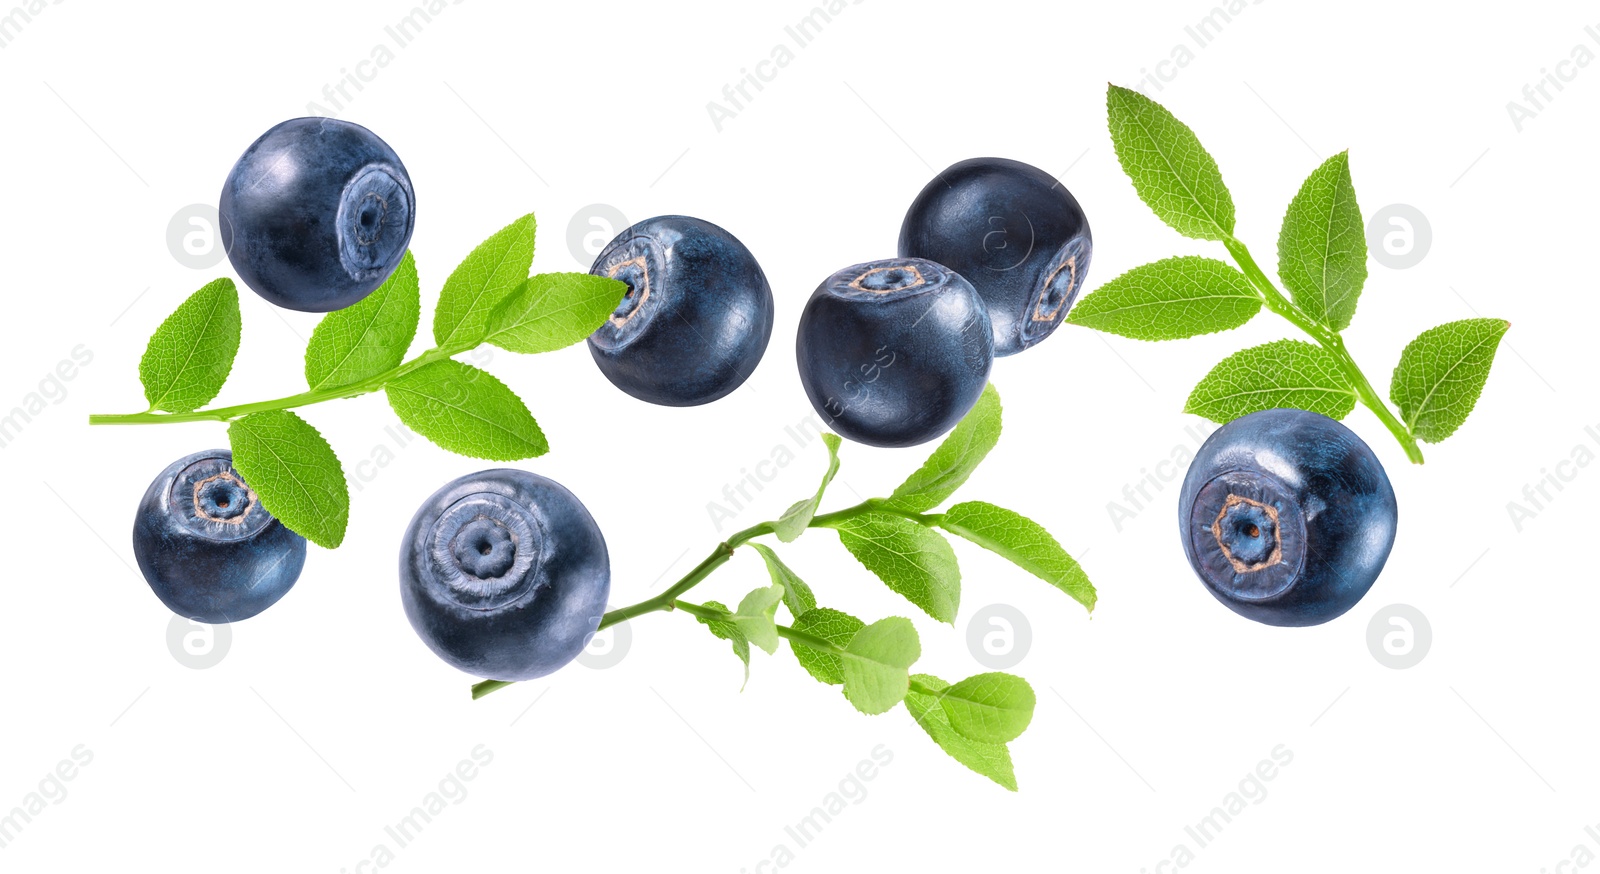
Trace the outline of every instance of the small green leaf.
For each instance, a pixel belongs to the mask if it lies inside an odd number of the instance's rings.
[[[782,542],[792,542],[804,533],[816,513],[825,491],[835,476],[840,466],[838,456],[841,440],[839,436],[825,432],[822,437],[829,454],[829,465],[820,485],[814,496],[796,503],[787,510],[774,525],[774,532]]]
[[[619,304],[628,286],[618,280],[581,273],[545,273],[529,277],[493,311],[488,322],[488,342],[514,353],[531,354],[558,350],[584,340],[602,326]]]
[[[1190,238],[1222,241],[1231,237],[1235,226],[1234,204],[1213,157],[1206,151],[1193,131],[1160,105],[1136,91],[1112,85],[1108,89],[1108,125],[1118,159],[1142,200],[1167,224]]]
[[[1066,322],[1134,339],[1150,341],[1180,339],[1242,327],[1261,309],[1261,298],[1243,274],[1223,261],[1197,256],[1178,256],[1137,267],[1117,277],[1079,301],[1069,313]]]
[[[241,340],[242,326],[237,289],[231,279],[222,278],[208,283],[185,300],[161,325],[150,339],[139,365],[140,378],[151,410],[187,413],[215,399],[228,377]]]
[[[921,467],[897,488],[888,500],[896,506],[916,512],[925,512],[945,501],[963,485],[997,443],[1001,432],[1002,406],[997,390],[989,383],[976,403]]]
[[[1332,355],[1319,347],[1303,341],[1281,340],[1243,350],[1225,359],[1213,368],[1191,393],[1184,410],[1222,424],[1258,411],[1276,408],[1299,408],[1342,420],[1357,403],[1357,393],[1348,383]]]
[[[747,640],[769,654],[774,653],[778,647],[779,639],[774,619],[777,607],[783,597],[783,588],[780,584],[754,589],[743,598],[732,620]]]
[[[402,422],[440,447],[470,457],[508,462],[538,456],[549,450],[546,438],[520,398],[491,374],[454,360],[441,360],[423,366],[387,384],[386,392],[391,405]]]
[[[358,303],[324,316],[318,324],[307,347],[305,359],[305,376],[312,391],[350,385],[378,376],[401,365],[416,333],[420,317],[420,291],[418,274],[412,254],[408,249],[400,263],[380,287]]]
[[[1047,530],[1030,519],[1007,509],[983,502],[973,501],[955,505],[939,518],[940,526],[1009,560],[1067,594],[1092,611],[1097,601],[1096,590],[1077,561],[1070,556]]]
[[[1004,744],[1021,735],[1031,721],[1036,701],[1032,688],[1024,679],[1008,674],[996,672],[972,676],[946,689],[940,697],[940,703],[953,728],[968,739],[985,743]]]
[[[761,555],[766,565],[773,584],[783,586],[783,600],[792,617],[797,619],[816,607],[816,599],[810,587],[793,572],[787,565],[783,563],[771,548],[761,543],[748,544]]]
[[[948,684],[934,676],[918,674],[911,677],[914,686],[905,699],[906,709],[929,736],[950,756],[973,771],[990,779],[1010,791],[1018,790],[1013,765],[1007,746],[1003,744],[984,743],[966,738],[952,727],[938,696],[948,688]]]
[[[533,214],[528,214],[506,226],[478,246],[445,281],[434,316],[433,331],[437,347],[463,351],[477,346],[487,335],[489,315],[528,279],[534,252],[536,224]]]
[[[734,653],[742,661],[744,668],[744,677],[741,687],[741,692],[749,677],[750,653],[749,643],[734,622],[727,620],[713,620],[697,616],[697,621],[706,626],[714,636],[730,642]],[[707,601],[701,606],[727,613],[732,613],[725,605],[715,601]]]
[[[887,712],[904,699],[909,688],[909,668],[920,656],[920,642],[912,622],[902,617],[891,617],[868,625],[857,632],[846,647],[841,663],[844,696],[861,712],[871,715]]]
[[[860,619],[832,608],[816,607],[806,612],[792,624],[793,629],[825,640],[842,649],[847,647],[854,637],[866,625]],[[796,658],[804,669],[820,682],[838,686],[844,682],[841,655],[813,649],[802,643],[791,642],[791,648]]]
[[[1404,349],[1392,379],[1390,395],[1408,429],[1419,439],[1432,443],[1446,439],[1464,423],[1476,405],[1491,369],[1498,346],[1509,325],[1507,320],[1476,318],[1447,323],[1423,332]]]
[[[1367,249],[1364,224],[1355,194],[1346,151],[1325,161],[1307,178],[1287,209],[1278,240],[1279,275],[1300,310],[1335,331],[1343,331],[1352,320],[1367,273]]]
[[[880,578],[889,588],[905,597],[938,621],[953,624],[959,603],[960,575],[955,555],[947,540],[937,532],[904,517],[880,511],[869,512],[833,523],[843,545],[870,571]]]
[[[232,421],[228,430],[234,466],[261,501],[262,506],[293,531],[328,549],[340,546],[347,527],[350,503],[346,481],[338,458],[321,434],[297,415],[284,409],[253,413]]]

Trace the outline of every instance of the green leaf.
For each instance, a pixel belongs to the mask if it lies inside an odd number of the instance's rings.
[[[340,546],[347,527],[350,503],[345,477],[338,458],[321,434],[297,415],[284,409],[253,413],[232,421],[228,430],[234,466],[261,501],[262,506],[293,531],[328,549]]]
[[[487,335],[489,315],[527,280],[534,253],[536,224],[533,214],[528,214],[510,224],[479,245],[456,269],[445,282],[434,316],[433,331],[437,347],[463,351],[477,346]]]
[[[1299,408],[1340,420],[1354,408],[1357,397],[1332,355],[1316,345],[1296,340],[1281,340],[1243,350],[1225,359],[1213,368],[1191,393],[1184,411],[1200,415],[1219,423],[1225,423],[1251,413],[1274,408]]]
[[[547,439],[520,398],[491,374],[454,360],[441,360],[423,366],[387,384],[386,392],[391,405],[403,423],[444,449],[474,458],[502,461],[520,460],[544,454],[548,449]]]
[[[906,709],[929,736],[950,756],[973,771],[990,779],[1010,791],[1017,791],[1013,764],[1007,747],[1003,744],[986,743],[972,740],[957,732],[951,725],[938,696],[948,688],[948,684],[934,676],[917,673],[911,677],[914,686],[905,699]]]
[[[803,632],[823,639],[842,649],[847,647],[854,637],[866,625],[860,619],[840,611],[822,607],[816,607],[806,612],[793,623],[792,628],[796,631]],[[810,648],[804,644],[791,641],[791,648],[796,658],[804,669],[820,682],[833,685],[839,685],[845,682],[840,655]]]
[[[240,344],[242,327],[237,290],[231,279],[223,278],[210,282],[191,295],[164,321],[150,339],[139,365],[140,378],[151,410],[187,413],[215,399],[227,379]]]
[[[919,469],[895,489],[888,501],[898,507],[917,512],[925,512],[945,501],[963,485],[997,443],[1001,432],[1002,406],[997,390],[990,384],[985,387],[978,401]]]
[[[844,696],[861,712],[871,715],[887,712],[904,699],[909,688],[909,668],[920,656],[920,642],[912,622],[902,617],[890,617],[865,626],[852,637],[841,659],[841,672]]]
[[[778,647],[779,639],[774,619],[777,607],[783,597],[783,588],[780,584],[754,589],[744,597],[733,617],[733,622],[747,640],[769,654],[774,653]]]
[[[749,677],[750,653],[749,643],[734,622],[726,620],[713,620],[697,616],[697,621],[707,626],[713,635],[723,640],[730,641],[734,653],[744,664],[744,679],[741,685],[741,692]],[[727,613],[732,613],[725,605],[715,601],[707,601],[701,606]]]
[[[880,578],[890,589],[902,595],[937,620],[953,624],[959,601],[960,575],[955,555],[947,540],[937,532],[904,517],[881,511],[869,512],[833,523],[842,544],[870,571]]]
[[[1511,324],[1501,319],[1475,318],[1448,323],[1423,332],[1404,349],[1392,380],[1390,394],[1409,430],[1419,439],[1432,443],[1446,439],[1464,423],[1474,408],[1485,384],[1501,339]]]
[[[401,365],[416,333],[420,317],[420,291],[418,275],[412,254],[408,249],[400,263],[380,287],[358,303],[324,316],[318,324],[307,347],[305,359],[305,376],[312,391],[351,385],[380,375]]]
[[[1278,243],[1278,274],[1301,311],[1337,332],[1349,326],[1356,310],[1358,298],[1367,276],[1367,249],[1363,219],[1355,195],[1346,151],[1327,160],[1307,178],[1287,209]]]
[[[1118,159],[1142,200],[1167,224],[1190,238],[1222,241],[1231,237],[1235,226],[1234,204],[1213,157],[1205,150],[1192,130],[1160,105],[1136,91],[1112,85],[1108,89],[1108,127]]]
[[[581,273],[545,273],[529,277],[493,311],[488,321],[488,342],[514,353],[531,354],[558,350],[582,341],[603,325],[617,307],[628,287],[618,280]]]
[[[748,544],[761,555],[766,565],[773,584],[783,586],[783,600],[792,617],[797,619],[816,607],[816,599],[810,587],[793,572],[787,565],[783,563],[771,548],[761,543]]]
[[[816,513],[825,491],[835,476],[840,466],[838,456],[841,440],[839,436],[825,432],[822,437],[829,454],[829,465],[820,485],[814,496],[796,503],[787,510],[774,525],[774,532],[782,542],[792,542],[804,533]]]
[[[996,672],[972,676],[945,689],[939,700],[952,727],[966,738],[985,743],[1004,744],[1021,735],[1031,721],[1036,702],[1032,688],[1024,679],[1008,674]]]
[[[1153,341],[1179,339],[1238,328],[1248,322],[1261,309],[1261,298],[1243,274],[1223,261],[1197,256],[1180,256],[1149,263],[1126,272],[1080,300],[1069,313],[1066,322],[1138,340]]]
[[[1097,601],[1096,590],[1077,561],[1070,556],[1048,531],[1034,521],[1012,511],[979,500],[953,505],[939,520],[940,526],[1005,558],[1059,589],[1092,611]]]

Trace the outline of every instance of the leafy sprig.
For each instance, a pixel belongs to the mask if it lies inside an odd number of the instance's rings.
[[[786,544],[812,529],[832,529],[849,552],[887,586],[939,622],[954,623],[960,598],[960,576],[956,554],[945,534],[954,534],[992,551],[1047,582],[1092,611],[1097,600],[1094,587],[1080,566],[1043,527],[1015,512],[978,500],[955,504],[943,512],[930,512],[954,496],[996,444],[1001,432],[1001,404],[995,388],[988,386],[976,405],[926,461],[887,498],[873,498],[841,510],[819,514],[820,503],[839,468],[839,437],[824,434],[829,464],[816,493],[796,502],[775,521],[760,523],[731,536],[685,576],[657,596],[607,613],[598,626],[603,629],[652,612],[680,611],[693,617],[716,637],[730,643],[748,681],[752,647],[772,655],[784,639],[801,667],[820,682],[840,687],[843,697],[860,712],[875,716],[901,705],[938,746],[959,762],[1011,790],[1017,789],[1008,743],[1024,732],[1032,717],[1036,697],[1025,679],[1002,673],[982,673],[953,684],[910,670],[921,654],[920,638],[910,620],[893,616],[869,623],[837,609],[821,606],[813,590],[760,537],[771,535]],[[744,595],[735,609],[717,601],[691,602],[683,597],[736,555],[745,546],[762,558],[769,582]],[[511,684],[488,679],[473,686],[474,699]],[[779,605],[790,615],[787,626],[776,621]]]
[[[1179,339],[1241,327],[1264,307],[1289,321],[1315,341],[1281,340],[1243,350],[1217,364],[1192,391],[1185,410],[1222,423],[1253,412],[1278,407],[1302,408],[1342,420],[1359,402],[1376,414],[1415,464],[1424,461],[1418,441],[1439,442],[1454,432],[1472,412],[1488,376],[1499,341],[1510,323],[1499,319],[1475,318],[1448,323],[1426,331],[1406,347],[1392,378],[1389,396],[1399,415],[1382,399],[1348,352],[1341,334],[1352,322],[1367,274],[1365,232],[1345,152],[1331,157],[1311,173],[1287,207],[1278,242],[1278,274],[1288,295],[1275,286],[1236,237],[1234,205],[1218,166],[1191,129],[1160,105],[1134,90],[1108,87],[1108,125],[1118,159],[1142,200],[1167,224],[1187,237],[1222,242],[1237,266],[1197,256],[1170,258],[1131,269],[1083,298],[1067,316],[1070,323],[1139,340]]]
[[[578,273],[530,274],[537,226],[531,213],[511,223],[478,246],[446,279],[432,318],[435,345],[409,360],[405,357],[418,331],[422,307],[417,265],[409,250],[387,280],[363,301],[322,317],[306,347],[304,369],[307,391],[271,400],[206,408],[223,390],[243,335],[238,292],[231,279],[215,279],[189,297],[155,332],[140,363],[140,375],[149,409],[140,413],[90,416],[90,424],[163,424],[204,421],[226,422],[235,463],[267,509],[293,530],[327,548],[341,544],[350,512],[347,483],[339,459],[317,430],[290,409],[382,391],[401,422],[444,449],[475,458],[509,462],[543,455],[549,448],[545,435],[524,402],[494,375],[453,359],[487,342],[513,353],[531,354],[556,350],[580,342],[605,322],[627,288],[621,281]]]

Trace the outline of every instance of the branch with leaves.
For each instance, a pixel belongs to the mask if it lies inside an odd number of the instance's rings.
[[[874,498],[841,510],[819,514],[822,498],[839,469],[840,438],[824,433],[829,464],[816,493],[792,505],[777,520],[760,523],[730,536],[684,577],[653,598],[605,614],[601,629],[650,613],[672,611],[688,614],[731,645],[748,678],[752,646],[773,655],[784,638],[799,664],[818,681],[840,687],[845,698],[860,712],[876,716],[901,704],[933,741],[961,764],[1014,791],[1017,785],[1007,743],[1021,735],[1031,721],[1036,698],[1027,681],[1007,673],[981,673],[950,685],[934,676],[909,672],[922,650],[913,623],[902,617],[889,617],[870,624],[842,611],[820,606],[811,588],[759,537],[773,536],[781,543],[793,542],[810,529],[832,529],[852,556],[884,583],[938,622],[954,623],[960,598],[960,574],[955,552],[944,534],[955,534],[1015,563],[1092,611],[1098,595],[1080,565],[1041,525],[1013,511],[980,501],[958,502],[942,512],[931,512],[954,496],[998,441],[1001,430],[1001,404],[996,390],[988,385],[977,404],[925,462],[887,498]],[[716,601],[690,602],[683,597],[745,547],[761,557],[771,583],[749,591],[734,609]],[[473,687],[474,699],[511,684],[484,680]],[[780,604],[792,619],[788,626],[775,621]]]
[[[1116,155],[1142,200],[1167,224],[1188,238],[1222,242],[1237,266],[1199,256],[1174,257],[1131,269],[1080,300],[1067,316],[1070,323],[1139,340],[1179,339],[1241,327],[1265,307],[1308,334],[1315,343],[1286,339],[1243,350],[1217,364],[1192,391],[1185,410],[1221,423],[1264,409],[1293,406],[1342,420],[1359,402],[1377,415],[1415,464],[1424,461],[1418,441],[1436,443],[1452,435],[1465,421],[1479,399],[1508,321],[1481,317],[1451,322],[1423,332],[1404,349],[1390,383],[1391,410],[1353,360],[1341,335],[1352,321],[1367,274],[1367,244],[1346,153],[1335,155],[1311,173],[1289,204],[1278,239],[1278,275],[1289,295],[1276,288],[1235,234],[1234,204],[1216,163],[1193,132],[1165,108],[1135,91],[1110,85],[1107,117]]]
[[[533,354],[561,349],[586,339],[610,316],[627,289],[623,282],[582,273],[530,274],[537,226],[531,213],[508,225],[477,247],[446,279],[433,315],[434,346],[407,361],[421,319],[420,281],[410,251],[380,288],[358,303],[322,317],[308,344],[303,365],[307,391],[270,400],[209,408],[229,377],[243,335],[238,292],[232,279],[215,279],[188,298],[153,334],[140,363],[139,374],[149,406],[143,413],[90,415],[90,425],[144,425],[211,421],[226,423],[234,464],[269,511],[292,530],[327,549],[341,545],[351,504],[340,460],[319,432],[291,409],[383,391],[402,423],[444,449],[474,458],[506,462],[540,456],[549,450],[545,435],[521,398],[492,374],[453,359],[486,343],[516,353]]]

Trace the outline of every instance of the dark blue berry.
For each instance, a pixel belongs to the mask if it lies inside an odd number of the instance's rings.
[[[219,204],[220,238],[236,271],[247,285],[274,305],[307,312],[327,312],[353,305],[382,284],[403,257],[414,227],[415,197],[409,177],[397,154],[372,132],[356,124],[329,118],[302,118],[284,122],[267,131],[244,152],[227,177]]]
[[[589,272],[626,282],[628,289],[611,319],[588,339],[589,349],[605,377],[632,397],[660,405],[689,406],[708,403],[730,394],[751,375],[762,358],[772,332],[774,301],[766,276],[749,250],[736,237],[710,222],[683,216],[660,216],[635,224],[621,233],[599,255]]]
[[[986,386],[993,359],[993,342],[986,308],[973,287],[961,276],[932,261],[901,258],[858,264],[833,274],[814,291],[801,316],[797,341],[797,360],[804,390],[829,427],[845,438],[875,446],[902,447],[930,441],[951,429],[974,405]]]
[[[1211,593],[1238,614],[1270,625],[1301,626],[1325,623],[1351,609],[1374,584],[1394,544],[1398,511],[1391,483],[1371,448],[1345,426],[1322,415],[1295,409],[1273,409],[1244,416],[1221,427],[1203,445],[1186,474],[1179,505],[1180,529],[1188,561]]]
[[[134,553],[139,567],[155,594],[177,615],[213,624],[233,622],[253,617],[282,598],[297,581],[306,557],[306,542],[269,513],[232,465],[231,451],[218,449],[192,454],[172,463],[151,483],[140,503],[133,530]]]
[[[490,469],[460,477],[433,494],[418,510],[405,532],[400,551],[400,590],[405,613],[419,636],[443,661],[478,677],[511,682],[547,675],[573,660],[588,643],[605,611],[610,584],[609,557],[604,539],[592,516],[573,494],[550,479],[515,469]]]
[[[927,184],[908,210],[899,236],[899,255],[937,261],[970,281],[988,306],[996,356],[1012,355],[1042,341],[1062,322],[1081,288],[1092,256],[1092,238],[1085,214],[1072,194],[1051,175],[1029,164],[1001,158],[974,158],[954,164]]]

